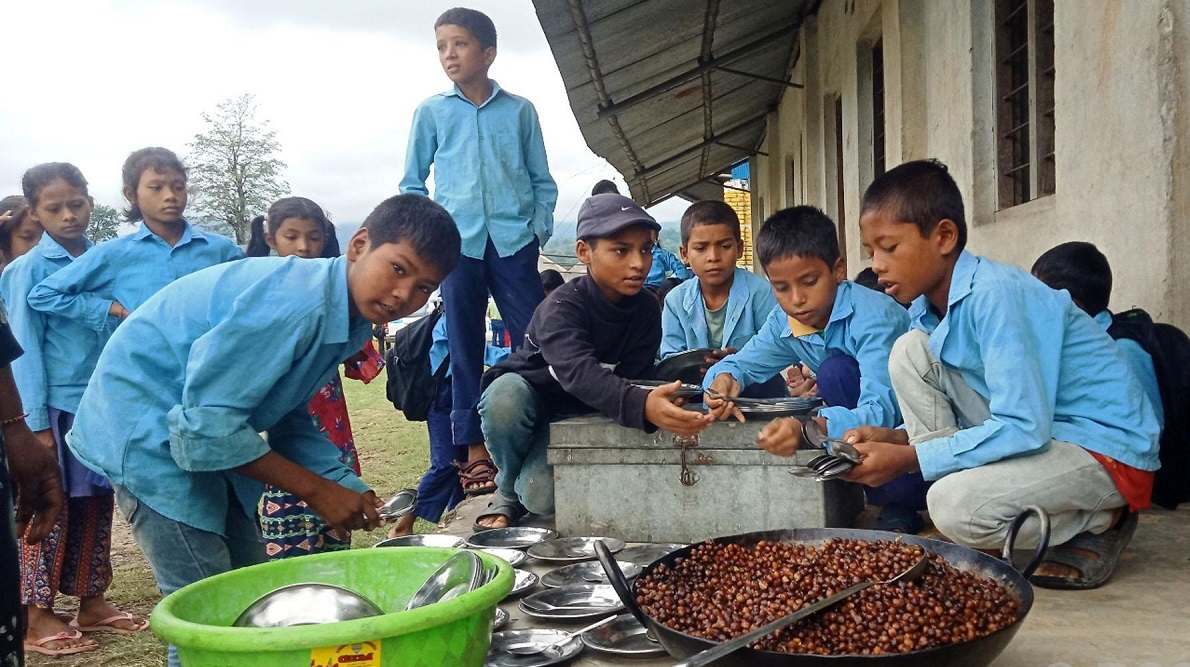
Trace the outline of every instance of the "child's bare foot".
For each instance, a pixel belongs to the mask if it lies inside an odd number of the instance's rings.
[[[413,528],[416,517],[411,514],[400,517],[396,520],[388,531],[388,537],[391,538],[407,536],[413,534]]]
[[[148,621],[120,610],[106,600],[102,595],[81,598],[78,615],[74,624],[76,628],[86,631],[111,632],[117,634],[130,634],[142,631],[148,627]]]
[[[85,637],[78,633],[51,610],[28,604],[28,624],[24,640],[26,650],[53,656],[85,652],[98,649],[100,645],[93,640]]]

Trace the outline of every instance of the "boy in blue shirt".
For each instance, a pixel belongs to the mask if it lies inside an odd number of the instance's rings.
[[[459,235],[448,213],[424,196],[400,195],[380,203],[350,240],[345,256],[336,259],[256,258],[216,266],[175,281],[136,310],[113,334],[85,391],[67,443],[80,461],[111,479],[118,503],[164,594],[214,574],[266,560],[254,512],[266,483],[299,496],[334,529],[371,529],[380,525],[375,494],[339,459],[339,450],[321,435],[306,411],[311,396],[328,382],[342,362],[358,352],[371,335],[372,324],[391,321],[418,310],[458,260]]]
[[[454,85],[450,91],[429,98],[416,109],[407,149],[405,174],[400,184],[400,191],[428,194],[426,181],[434,165],[435,199],[454,217],[462,237],[462,259],[442,286],[452,367],[452,425],[455,444],[468,447],[468,463],[460,472],[469,495],[493,492],[495,469],[485,448],[477,410],[483,366],[485,335],[484,319],[489,292],[501,314],[514,350],[520,345],[534,309],[545,298],[537,270],[539,250],[552,236],[557,187],[550,175],[538,116],[531,102],[505,91],[487,75],[496,55],[496,30],[489,17],[473,9],[455,8],[444,12],[434,24],[440,63]]]
[[[653,237],[652,264],[645,281],[645,286],[656,290],[667,278],[673,278],[683,281],[687,280],[694,275],[678,257],[661,246],[658,232],[654,232]]]
[[[999,549],[1011,522],[1029,506],[1039,506],[1050,514],[1053,544],[1069,544],[1070,568],[1052,555],[1033,576],[1036,584],[1085,589],[1105,583],[1136,525],[1134,510],[1148,506],[1160,429],[1154,409],[1134,375],[1117,371],[1127,363],[1117,345],[1063,293],[1055,292],[1018,268],[1002,265],[965,252],[966,226],[961,194],[945,166],[933,160],[901,164],[875,180],[863,197],[860,222],[863,244],[873,258],[872,266],[889,296],[911,304],[912,329],[897,341],[889,360],[890,372],[907,430],[865,429],[847,435],[867,458],[850,473],[849,480],[874,485],[916,469],[934,483],[927,496],[930,514],[939,532],[958,543],[980,549]],[[1038,523],[1031,517],[1022,530],[1022,547],[1037,539]]]
[[[703,385],[726,397],[738,396],[748,386],[765,381],[789,366],[803,363],[816,374],[819,392],[826,405],[814,419],[831,438],[840,438],[847,430],[862,425],[878,425],[890,428],[900,423],[900,415],[888,373],[888,356],[894,342],[909,328],[905,310],[890,298],[846,281],[846,264],[839,251],[835,224],[821,211],[806,205],[778,211],[764,223],[756,237],[756,251],[781,308],[774,308],[758,334],[739,350],[708,369]],[[922,526],[918,513],[925,505],[925,484],[918,476],[907,475],[867,494],[870,503],[883,506],[877,528],[915,532]],[[758,446],[778,456],[792,456],[804,440],[803,426],[797,418],[776,419],[759,432]],[[741,422],[744,418],[732,404],[708,396],[707,406],[719,419],[734,414]]]
[[[661,336],[660,314],[654,298],[642,288],[651,261],[652,233],[661,226],[631,199],[615,194],[600,194],[585,200],[578,212],[576,254],[589,272],[557,289],[536,309],[525,338],[525,345],[484,374],[485,389],[480,405],[484,432],[500,470],[496,496],[475,524],[476,530],[514,525],[527,513],[548,514],[554,511],[554,483],[547,457],[550,421],[569,415],[599,411],[625,426],[649,430],[659,428],[687,436],[701,431],[711,422],[704,414],[678,407],[671,402],[677,382],[650,390],[634,386],[627,380],[643,378],[652,366]]]
[[[768,281],[736,266],[742,247],[739,217],[729,204],[719,201],[704,201],[692,204],[681,218],[681,258],[690,264],[695,277],[673,288],[665,298],[662,317],[662,340],[658,355],[660,359],[691,349],[712,348],[717,350],[706,359],[710,365],[735,352],[755,336],[777,304]],[[779,373],[768,381],[748,388],[762,390],[754,396],[787,396],[784,382]]]
[[[180,160],[168,149],[152,147],[134,151],[123,165],[124,195],[130,205],[126,215],[130,221],[143,221],[135,233],[100,244],[36,286],[28,296],[29,305],[40,312],[70,319],[93,331],[101,333],[108,331],[114,322],[109,317],[122,319],[162,288],[179,277],[219,263],[242,258],[244,254],[233,241],[220,235],[205,233],[189,224],[183,216],[188,199],[186,170]]]

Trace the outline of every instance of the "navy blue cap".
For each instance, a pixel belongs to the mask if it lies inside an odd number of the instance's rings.
[[[642,225],[657,231],[661,230],[660,224],[632,199],[618,194],[609,193],[592,196],[585,200],[579,210],[577,218],[577,239],[600,238],[610,236],[629,226]]]

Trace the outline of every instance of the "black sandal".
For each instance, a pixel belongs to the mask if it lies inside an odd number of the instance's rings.
[[[505,498],[502,494],[497,493],[493,500],[489,502],[486,513],[477,516],[473,525],[473,532],[479,532],[494,529],[479,522],[484,519],[500,516],[506,518],[508,522],[508,527],[516,526],[521,519],[528,514],[528,510],[517,500]]]

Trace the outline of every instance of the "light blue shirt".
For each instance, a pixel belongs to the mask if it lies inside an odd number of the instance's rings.
[[[991,417],[982,424],[969,424],[952,436],[917,443],[916,449],[923,476],[932,481],[953,472],[1043,450],[1055,439],[1072,443],[1143,470],[1157,470],[1159,425],[1153,408],[1134,374],[1118,372],[1127,363],[1121,350],[1102,328],[1076,306],[1066,293],[1054,291],[1022,270],[962,252],[953,269],[946,314],[940,321],[923,294],[910,305],[911,326],[928,332],[930,349],[945,367],[957,370],[974,390],[989,401]]]
[[[116,321],[107,314],[115,300],[130,311],[134,311],[158,291],[178,278],[219,263],[242,258],[244,253],[230,239],[216,234],[206,233],[187,224],[178,243],[172,247],[142,224],[136,232],[100,244],[36,286],[29,294],[28,302],[36,310],[70,319],[96,332],[105,332]]]
[[[494,80],[492,96],[477,108],[456,86],[421,103],[415,111],[406,154],[405,173],[399,185],[401,193],[429,194],[426,183],[434,164],[434,199],[453,216],[462,237],[462,255],[482,260],[489,237],[500,257],[509,257],[535,240],[543,247],[553,233],[553,214],[559,190],[549,171],[542,133],[536,110],[528,100],[504,91]]]
[[[79,459],[169,519],[223,535],[228,507],[227,483],[232,483],[243,510],[254,513],[264,485],[233,471],[272,450],[291,461],[344,486],[363,493],[368,488],[339,458],[339,450],[321,434],[306,410],[310,398],[333,378],[340,364],[360,350],[371,337],[372,326],[364,317],[350,317],[345,258],[309,259],[291,258],[253,258],[220,265],[177,280],[138,308],[111,336],[84,395],[67,442]]]
[[[1128,338],[1119,338],[1114,340],[1126,359],[1128,368],[1132,371],[1144,391],[1156,413],[1159,425],[1164,428],[1164,412],[1159,387],[1152,357],[1139,342]],[[1112,325],[1112,312],[1105,310],[1096,315],[1093,319],[1106,331]]]
[[[109,330],[99,333],[83,326],[69,318],[44,314],[30,307],[27,298],[31,290],[44,279],[75,261],[65,249],[46,232],[37,246],[8,265],[0,276],[0,295],[8,306],[9,322],[13,334],[26,352],[10,365],[27,414],[26,422],[32,431],[51,429],[48,407],[75,414],[83,392],[92,373]],[[86,253],[94,252],[94,244],[86,239]]]
[[[429,351],[430,369],[432,375],[447,358],[449,348],[446,326],[446,317],[444,313],[436,322],[432,332],[432,344]],[[485,344],[484,363],[488,367],[493,366],[501,361],[510,354],[510,349],[489,344]],[[445,377],[449,377],[451,373],[449,367]]]
[[[658,286],[668,277],[674,277],[684,280],[688,280],[694,275],[681,261],[677,256],[658,245],[654,245],[652,249],[652,263],[644,284],[648,286]]]
[[[768,280],[740,268],[735,268],[726,306],[727,310],[723,327],[722,348],[741,348],[757,333],[777,305]],[[702,296],[699,279],[696,277],[679,285],[669,292],[664,303],[662,317],[663,336],[658,355],[661,359],[686,350],[710,347],[706,317],[706,308]]]
[[[816,372],[823,360],[838,355],[846,355],[855,359],[860,369],[860,394],[857,407],[853,410],[841,406],[823,407],[818,415],[827,419],[828,435],[836,439],[849,429],[866,424],[891,428],[901,423],[899,408],[889,377],[888,360],[893,343],[908,330],[909,321],[905,309],[888,296],[846,281],[839,284],[828,325],[823,331],[796,336],[792,333],[788,315],[780,308],[773,309],[759,333],[738,352],[723,359],[708,370],[703,385],[708,388],[718,374],[729,373],[744,387],[766,381],[790,365],[804,363]]]

